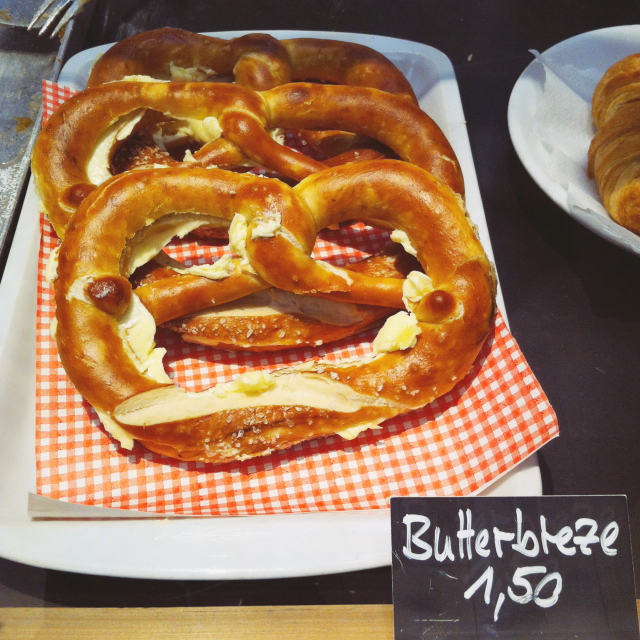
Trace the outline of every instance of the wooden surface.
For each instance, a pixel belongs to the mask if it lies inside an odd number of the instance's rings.
[[[52,640],[83,640],[87,638],[116,640],[133,638],[185,640],[189,639],[260,640],[336,640],[393,639],[393,605],[327,605],[323,606],[275,607],[218,607],[134,608],[0,608],[0,639],[23,640],[41,639]],[[638,606],[640,618],[640,600]]]
[[[393,638],[393,611],[391,605],[330,605],[325,606],[277,607],[215,607],[122,609],[110,608],[0,608],[0,638],[15,640],[37,639],[56,640],[104,639],[115,640],[136,638],[153,639],[219,639],[283,640],[289,638],[299,640],[347,640],[371,639],[384,640]]]

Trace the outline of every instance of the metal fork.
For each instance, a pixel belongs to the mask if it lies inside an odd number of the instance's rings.
[[[81,9],[86,0],[44,0],[36,12],[26,30],[32,30],[38,21],[45,20],[44,24],[37,35],[42,36],[55,24],[55,26],[50,34],[50,38],[53,38]]]

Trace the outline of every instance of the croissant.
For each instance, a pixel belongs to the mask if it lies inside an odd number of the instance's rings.
[[[595,179],[604,205],[607,211],[616,222],[636,233],[640,232],[640,54],[634,54],[618,62],[608,69],[596,87],[592,102],[593,118],[598,130],[590,145],[588,161],[589,176]]]

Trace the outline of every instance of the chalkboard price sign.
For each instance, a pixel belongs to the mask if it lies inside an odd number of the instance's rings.
[[[394,617],[396,640],[525,638],[638,640],[639,633],[626,501],[626,496],[588,496],[517,498],[391,498]]]

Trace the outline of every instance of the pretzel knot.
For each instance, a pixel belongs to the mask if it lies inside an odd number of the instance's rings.
[[[424,169],[395,160],[381,160],[327,169],[305,179],[292,188],[278,181],[197,166],[133,171],[112,178],[85,199],[68,228],[61,247],[55,289],[58,322],[55,335],[62,363],[78,391],[96,408],[106,427],[113,433],[133,438],[152,450],[175,458],[218,463],[261,455],[313,438],[338,432],[351,438],[391,417],[421,407],[448,391],[468,372],[490,328],[495,300],[492,270],[457,195]],[[402,287],[384,295],[403,295],[410,314],[401,311],[374,341],[374,355],[340,362],[316,361],[266,374],[254,373],[199,393],[187,393],[171,385],[160,363],[162,353],[153,348],[154,323],[126,279],[145,254],[148,239],[168,236],[185,224],[195,226],[221,219],[246,230],[246,252],[227,263],[226,281],[231,288],[249,275],[290,291],[311,292],[353,300],[376,296],[373,279],[310,259],[317,230],[346,218],[375,219],[406,234],[405,243],[414,249],[425,272],[409,276]]]

